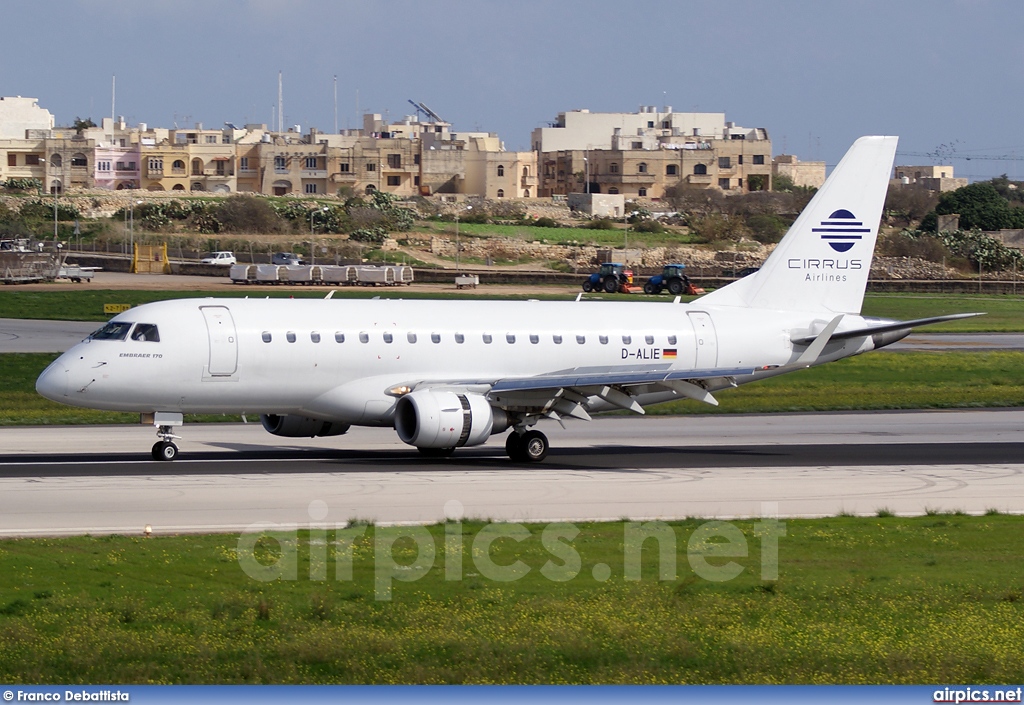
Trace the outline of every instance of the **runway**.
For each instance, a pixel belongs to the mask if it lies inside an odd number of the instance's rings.
[[[427,523],[444,520],[446,508],[460,507],[463,517],[513,521],[717,518],[756,516],[767,510],[788,517],[832,515],[842,512],[870,515],[883,508],[899,514],[922,514],[930,510],[1024,512],[1024,410],[807,414],[597,419],[593,423],[546,427],[554,449],[544,464],[525,466],[511,464],[502,452],[503,436],[444,460],[427,460],[399,442],[391,429],[355,429],[345,436],[313,440],[276,438],[257,425],[211,424],[184,427],[181,459],[168,465],[146,459],[155,436],[149,427],[83,427],[0,429],[0,536],[100,533],[139,534],[148,523],[156,533],[244,530],[257,524],[307,527],[311,521],[339,524],[358,518],[384,523]]]

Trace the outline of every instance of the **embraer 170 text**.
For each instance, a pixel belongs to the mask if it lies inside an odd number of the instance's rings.
[[[185,413],[259,413],[267,431],[286,438],[341,435],[353,425],[394,427],[400,439],[430,456],[444,456],[510,429],[505,450],[514,461],[541,461],[549,450],[546,436],[533,428],[541,419],[590,419],[593,412],[624,409],[643,415],[645,406],[683,397],[714,405],[717,391],[877,349],[904,337],[915,326],[973,314],[904,321],[867,318],[859,315],[898,138],[873,136],[858,139],[759,271],[690,303],[554,302],[244,299],[185,299],[146,304],[123,313],[55,361],[40,375],[35,388],[48,399],[80,407],[137,412],[158,429],[152,457],[170,461],[178,455],[173,432]]]

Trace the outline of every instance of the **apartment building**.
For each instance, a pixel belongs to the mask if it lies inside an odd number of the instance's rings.
[[[783,176],[791,180],[794,186],[801,187],[819,188],[824,182],[826,178],[826,163],[822,161],[803,162],[793,155],[779,155],[772,160],[772,170],[773,176]]]
[[[725,191],[745,191],[771,188],[771,142],[764,128],[744,128],[725,120],[725,113],[675,113],[669,105],[659,112],[654,106],[642,106],[638,113],[593,113],[583,110],[561,113],[551,127],[534,129],[532,139],[540,158],[539,195],[545,196],[578,192],[621,194],[627,197],[662,198],[667,188],[681,185],[718,188]]]
[[[891,181],[892,184],[904,187],[919,188],[939,192],[951,191],[968,185],[969,179],[954,177],[954,168],[950,165],[909,166],[903,165],[894,167],[894,177]]]

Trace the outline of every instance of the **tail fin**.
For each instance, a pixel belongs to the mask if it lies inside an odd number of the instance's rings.
[[[702,301],[714,305],[827,313],[860,313],[898,138],[883,136],[865,136],[855,142],[758,272],[703,297]]]

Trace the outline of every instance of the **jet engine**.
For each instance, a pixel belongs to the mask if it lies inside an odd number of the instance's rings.
[[[450,448],[479,445],[485,442],[490,435],[504,431],[510,424],[504,410],[493,408],[484,396],[477,394],[466,394],[449,391],[422,390],[414,392],[400,398],[396,404],[395,427],[401,441],[419,448]]]
[[[334,421],[327,421],[295,415],[260,414],[260,418],[263,426],[269,433],[279,436],[290,437],[301,437],[334,436],[341,435],[348,432],[350,425]]]

